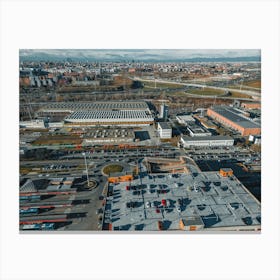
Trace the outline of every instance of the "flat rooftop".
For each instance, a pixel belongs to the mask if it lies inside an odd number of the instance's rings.
[[[181,121],[188,122],[195,122],[195,120],[192,115],[177,115],[176,118]]]
[[[190,128],[188,129],[192,131],[192,133],[196,134],[200,133],[207,134],[210,136],[211,134],[208,130],[199,125],[194,122],[188,122],[187,127]]]
[[[179,230],[179,223],[181,219],[188,219],[195,216],[202,220],[204,225],[204,230],[223,230],[230,227],[237,227],[241,228],[252,227],[260,228],[261,220],[261,207],[259,203],[234,176],[230,177],[221,177],[218,172],[199,172],[192,166],[190,174],[145,174],[145,172],[131,182],[132,183],[123,182],[116,184],[111,184],[109,187],[113,188],[113,195],[107,198],[105,213],[105,223],[112,223],[112,230],[129,230],[158,231],[158,221],[165,223],[165,230]],[[165,200],[166,206],[162,205]],[[127,191],[127,186],[131,187]],[[132,202],[133,207],[129,207]]]
[[[107,102],[63,102],[51,103],[47,105],[40,109],[40,111],[51,111],[68,110],[74,112],[74,111],[85,110],[90,110],[88,111],[97,110],[106,111],[106,110],[110,111],[115,109],[118,110],[147,110],[149,109],[147,103],[143,101],[109,101]]]
[[[202,141],[207,140],[205,141],[214,140],[212,141],[219,140],[233,140],[233,138],[229,136],[225,135],[220,135],[204,136],[196,136],[192,137],[183,135],[182,138],[185,141]]]
[[[163,129],[171,129],[171,126],[166,122],[159,122],[158,125]]]
[[[95,128],[97,129],[92,129],[87,132],[84,136],[85,139],[98,138],[117,138],[128,137],[135,138],[134,131],[132,128]]]
[[[153,118],[149,111],[143,110],[121,110],[113,111],[115,110],[111,111],[76,111],[65,118],[66,123],[67,122],[87,122],[91,121],[96,122],[113,121],[117,122],[128,121],[153,121]]]
[[[249,120],[243,116],[241,112],[235,109],[228,106],[215,106],[211,108],[211,109],[220,115],[221,115],[231,121],[245,128],[260,128],[260,125],[256,123]]]

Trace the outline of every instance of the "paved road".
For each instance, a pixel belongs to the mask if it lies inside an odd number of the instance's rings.
[[[182,83],[178,82],[163,80],[158,80],[157,78],[156,82],[159,83],[168,83],[172,84],[188,86],[205,88],[206,87],[208,88],[222,90],[226,91],[230,91],[234,90],[232,88],[228,88],[213,86],[207,86],[203,84],[202,84]],[[253,91],[246,90],[234,89],[235,92],[246,94],[251,96],[255,96],[260,97],[261,95],[261,93]],[[153,81],[153,80],[138,78],[140,77],[136,77],[134,78],[140,81],[149,82]]]

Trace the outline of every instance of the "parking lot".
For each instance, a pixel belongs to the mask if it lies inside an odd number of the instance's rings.
[[[148,174],[144,173],[130,183],[117,183],[109,187],[110,192],[106,202],[104,217],[104,226],[112,225],[112,230],[142,230],[146,231],[169,230],[179,230],[179,221],[185,217],[199,216],[202,219],[205,229],[219,228],[233,226],[242,226],[247,225],[245,219],[249,214],[250,218],[250,225],[259,225],[260,208],[259,204],[237,180],[228,178],[222,178],[216,173],[211,172],[195,173],[196,169],[193,166],[191,174]],[[233,212],[234,207],[239,209]],[[159,221],[162,225],[159,229]]]

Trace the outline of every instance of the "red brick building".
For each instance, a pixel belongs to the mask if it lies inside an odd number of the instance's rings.
[[[208,108],[207,113],[207,115],[222,124],[239,132],[242,136],[257,135],[261,134],[261,126],[245,117],[241,112],[233,108],[226,106],[214,106],[216,107]]]

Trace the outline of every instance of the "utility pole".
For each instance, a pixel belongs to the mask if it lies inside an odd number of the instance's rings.
[[[87,166],[86,155],[84,151],[82,154],[84,157],[86,169],[87,180],[88,188],[90,185],[88,173],[88,167]]]

